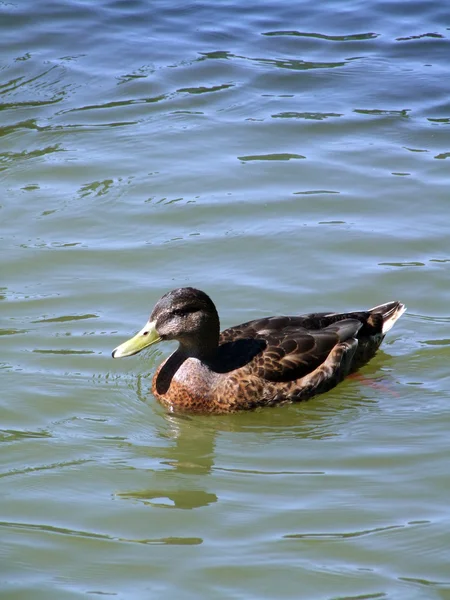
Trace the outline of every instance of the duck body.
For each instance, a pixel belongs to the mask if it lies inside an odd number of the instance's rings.
[[[178,339],[179,348],[158,367],[153,379],[152,392],[159,401],[171,411],[211,413],[226,413],[303,400],[331,389],[349,374],[367,362],[376,352],[386,333],[405,310],[404,305],[396,301],[386,303],[366,311],[342,313],[313,313],[300,316],[269,317],[255,320],[219,332],[219,319],[214,305],[207,295],[193,288],[180,288],[167,294],[157,303],[148,323],[134,338],[118,347],[113,353],[114,357],[128,356],[162,339]]]

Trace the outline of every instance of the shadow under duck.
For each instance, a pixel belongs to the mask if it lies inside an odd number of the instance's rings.
[[[184,287],[168,292],[157,302],[146,325],[134,337],[117,347],[112,354],[113,358],[131,356],[160,341],[175,340],[179,342],[179,348],[158,367],[153,379],[152,390],[157,399],[171,411],[183,411],[209,413],[225,413],[302,400],[331,389],[350,373],[356,370],[374,356],[386,333],[406,310],[402,303],[395,300],[368,310],[344,313],[324,312],[293,316],[277,316],[258,319],[220,331],[219,317],[215,305],[206,293],[190,287]]]

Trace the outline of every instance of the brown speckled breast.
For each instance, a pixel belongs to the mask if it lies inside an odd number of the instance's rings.
[[[217,413],[228,413],[240,410],[250,410],[260,406],[266,406],[304,400],[316,394],[327,391],[339,383],[351,370],[353,356],[358,346],[357,340],[337,345],[324,362],[307,376],[289,382],[273,382],[264,380],[249,364],[237,369],[230,373],[216,373],[196,358],[181,359],[175,352],[158,368],[153,379],[152,392],[161,403],[172,412]]]

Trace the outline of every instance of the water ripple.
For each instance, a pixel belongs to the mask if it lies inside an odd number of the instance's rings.
[[[49,525],[28,523],[0,521],[0,527],[15,529],[22,529],[30,531],[39,531],[44,533],[59,534],[81,538],[96,539],[108,541],[115,541],[140,544],[157,545],[198,545],[203,543],[203,539],[196,537],[177,537],[173,536],[158,538],[133,539],[92,532],[77,530]]]
[[[291,30],[293,31],[275,31],[265,32],[261,35],[277,37],[278,36],[284,36],[303,37],[336,42],[360,41],[367,40],[372,40],[378,37],[381,34],[371,33],[363,33],[343,35],[339,36],[322,34],[323,33],[310,33]]]
[[[282,537],[286,539],[300,539],[313,540],[317,539],[330,540],[341,540],[351,538],[356,538],[366,536],[396,529],[401,529],[405,527],[404,525],[394,525],[392,526],[380,527],[361,531],[337,533],[316,533],[294,534],[287,534]]]

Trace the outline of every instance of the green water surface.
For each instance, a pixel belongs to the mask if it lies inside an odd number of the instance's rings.
[[[449,170],[450,158],[450,23],[445,2],[288,2],[284,1],[193,3],[103,0],[96,2],[0,2],[0,253],[0,597],[10,600],[69,600],[103,595],[127,600],[170,599],[450,600],[450,478],[449,474],[450,240]],[[409,308],[387,337],[382,350],[358,377],[307,403],[220,417],[167,415],[148,391],[156,365],[175,347],[171,343],[124,361],[112,361],[110,350],[143,326],[155,301],[166,291],[186,284],[201,288],[216,301],[223,328],[264,315],[367,308],[396,298]]]

